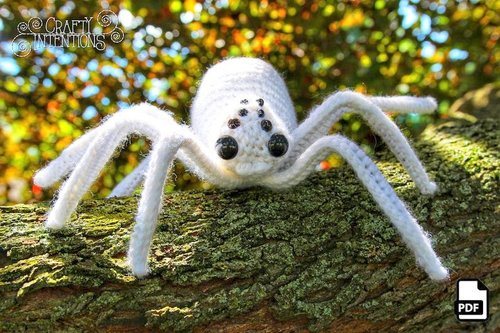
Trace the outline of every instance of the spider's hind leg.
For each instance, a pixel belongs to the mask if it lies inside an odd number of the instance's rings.
[[[112,192],[108,196],[108,198],[119,197],[123,197],[130,196],[134,191],[141,183],[143,181],[148,168],[151,157],[149,154],[140,164],[117,185],[113,188]]]
[[[422,164],[401,131],[382,110],[383,107],[387,111],[429,113],[436,109],[436,102],[431,98],[403,97],[367,97],[351,91],[343,91],[332,94],[320,105],[310,113],[309,117],[292,133],[296,144],[290,155],[291,160],[296,158],[316,140],[327,134],[332,124],[338,121],[342,115],[348,112],[354,112],[363,117],[376,134],[380,136],[408,172],[421,192],[425,194],[433,194],[437,189],[437,185],[431,181]]]

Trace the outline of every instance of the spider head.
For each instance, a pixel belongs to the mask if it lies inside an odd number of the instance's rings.
[[[290,143],[290,136],[286,127],[278,116],[268,107],[263,99],[259,97],[243,97],[235,103],[234,108],[228,115],[223,124],[218,138],[214,144],[215,149],[223,164],[230,170],[242,177],[257,177],[271,173],[276,170],[284,159],[288,151]]]

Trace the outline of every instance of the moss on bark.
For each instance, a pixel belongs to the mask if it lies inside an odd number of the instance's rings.
[[[138,198],[83,201],[65,229],[50,233],[43,229],[43,220],[48,208],[48,203],[0,207],[0,332],[43,331],[112,331],[116,332],[177,331],[323,331],[436,331],[453,328],[483,331],[497,328],[500,322],[498,307],[500,251],[498,214],[499,154],[499,133],[497,121],[484,120],[474,124],[452,123],[427,129],[415,144],[418,154],[441,189],[435,197],[422,196],[402,168],[389,153],[381,153],[378,165],[425,229],[431,233],[437,251],[452,272],[451,282],[433,283],[416,265],[414,259],[394,229],[347,166],[324,173],[318,173],[291,190],[282,192],[254,189],[235,191],[180,192],[166,195],[150,257],[153,274],[139,281],[128,273],[124,258]],[[491,289],[490,322],[483,324],[459,324],[454,317],[455,280],[460,277],[478,277]]]

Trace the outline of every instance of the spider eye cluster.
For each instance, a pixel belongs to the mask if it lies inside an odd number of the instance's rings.
[[[229,135],[225,135],[218,139],[216,143],[216,149],[218,154],[221,158],[226,160],[233,159],[238,153],[238,144],[235,138]],[[278,133],[271,134],[270,140],[267,143],[267,149],[272,157],[280,157],[287,153],[289,145],[287,138],[283,135]],[[245,106],[249,103],[249,99],[244,99],[239,102],[243,107],[238,112],[239,117],[247,117],[250,111]],[[261,129],[266,132],[271,132],[273,129],[273,125],[271,121],[267,119],[262,119],[260,122]],[[237,118],[228,119],[227,125],[229,129],[233,130],[241,126],[241,121]],[[259,108],[256,111],[259,118],[265,118],[265,113],[262,108],[264,105],[264,100],[260,98],[256,100]]]

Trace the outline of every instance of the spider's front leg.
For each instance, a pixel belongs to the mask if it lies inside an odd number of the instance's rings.
[[[165,184],[166,171],[174,157],[180,158],[184,162],[189,161],[192,170],[198,171],[216,184],[234,187],[238,185],[238,181],[225,177],[224,172],[215,161],[206,148],[191,132],[185,131],[178,143],[174,143],[168,138],[159,142],[145,160],[112,192],[118,196],[122,196],[134,190],[145,176],[144,186],[134,229],[131,239],[128,257],[128,261],[134,275],[142,277],[149,273],[147,259],[154,230],[156,226],[156,222],[161,206],[161,198]]]
[[[309,116],[292,134],[296,141],[295,147],[290,153],[290,162],[302,154],[314,141],[327,134],[333,123],[337,122],[344,113],[353,112],[362,116],[373,130],[383,139],[408,172],[422,193],[431,194],[435,192],[437,188],[436,184],[430,180],[424,168],[406,139],[399,129],[382,110],[393,112],[408,113],[408,112],[429,113],[435,110],[436,104],[432,98],[423,98],[403,96],[391,97],[366,97],[361,94],[349,91],[341,91],[333,94],[311,112]]]
[[[276,189],[289,187],[297,184],[307,177],[321,160],[333,152],[340,154],[351,166],[359,178],[369,191],[382,210],[389,218],[401,235],[403,239],[416,256],[417,261],[424,269],[432,279],[439,280],[448,278],[448,271],[441,263],[433,249],[430,240],[417,222],[412,216],[373,162],[356,144],[339,135],[322,137],[314,143],[299,156],[291,167],[277,174],[270,176],[262,181],[262,185]]]
[[[225,188],[235,188],[242,183],[240,180],[236,179],[220,168],[200,141],[193,136],[191,136],[189,141],[183,146],[181,146],[176,156],[188,169],[202,179],[212,184]],[[150,154],[144,160],[113,189],[108,198],[117,197],[123,197],[130,196],[140,186],[147,172],[150,159]]]
[[[225,188],[237,188],[241,183],[241,181],[233,177],[221,168],[207,148],[198,138],[190,133],[189,139],[179,150],[176,156],[188,169],[202,179],[212,184]],[[144,179],[149,166],[150,154],[142,162],[114,188],[108,198],[117,197],[123,197],[131,195],[140,185]]]
[[[168,137],[164,137],[156,142],[150,155],[148,161],[148,168],[136,218],[136,223],[131,238],[128,254],[128,262],[134,274],[139,277],[146,276],[149,272],[147,261],[149,251],[153,235],[156,228],[157,218],[161,208],[163,192],[168,172],[177,151],[185,139],[181,137],[174,138]]]

